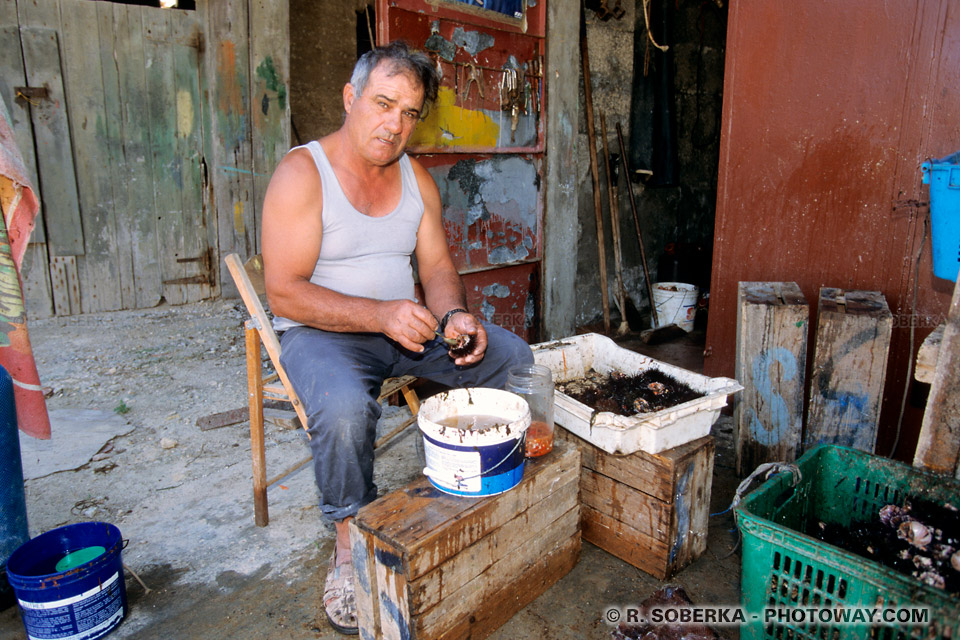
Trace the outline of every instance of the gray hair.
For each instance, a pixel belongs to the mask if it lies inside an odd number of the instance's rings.
[[[440,80],[433,62],[426,54],[421,51],[411,49],[404,41],[398,40],[366,52],[355,65],[350,82],[358,96],[362,94],[371,72],[383,62],[387,65],[386,69],[389,76],[405,73],[410,73],[420,84],[424,92],[424,105],[428,105],[436,99]]]

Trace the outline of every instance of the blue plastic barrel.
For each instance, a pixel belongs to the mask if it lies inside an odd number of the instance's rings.
[[[7,564],[8,579],[16,595],[22,620],[30,638],[48,640],[66,638],[80,638],[94,640],[108,634],[122,622],[128,610],[121,554],[123,543],[121,533],[114,525],[103,522],[84,522],[56,528],[29,540],[12,554]],[[63,565],[68,556],[91,558],[79,564],[66,563],[68,568],[58,569],[58,563]],[[95,554],[88,553],[92,547],[100,547],[104,552]]]
[[[17,548],[29,539],[20,447],[12,380],[7,371],[0,366],[0,610],[13,603],[12,592],[6,576],[6,561]]]
[[[943,158],[921,163],[922,183],[930,185],[931,232],[933,255],[933,270],[935,276],[956,282],[960,265],[960,150]]]

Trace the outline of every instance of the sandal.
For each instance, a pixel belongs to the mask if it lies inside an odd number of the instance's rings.
[[[326,580],[323,598],[324,611],[330,624],[337,632],[347,635],[355,635],[359,633],[357,618],[357,610],[354,587],[353,570],[350,562],[336,563],[336,550],[334,550]]]

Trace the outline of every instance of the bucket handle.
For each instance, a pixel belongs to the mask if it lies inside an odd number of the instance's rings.
[[[525,432],[524,436],[518,439],[514,447],[506,454],[502,460],[492,467],[475,475],[463,478],[457,478],[455,475],[454,479],[459,484],[467,480],[471,480],[482,476],[488,474],[497,468],[509,459],[517,449],[525,440]],[[433,472],[429,467],[425,467],[422,472],[429,477],[432,477]]]

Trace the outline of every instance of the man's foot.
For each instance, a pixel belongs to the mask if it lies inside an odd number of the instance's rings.
[[[337,553],[335,549],[330,562],[330,566],[326,580],[323,599],[324,609],[328,620],[332,627],[340,633],[348,635],[355,635],[359,633],[357,619],[357,613],[352,566],[348,558],[337,563]]]

